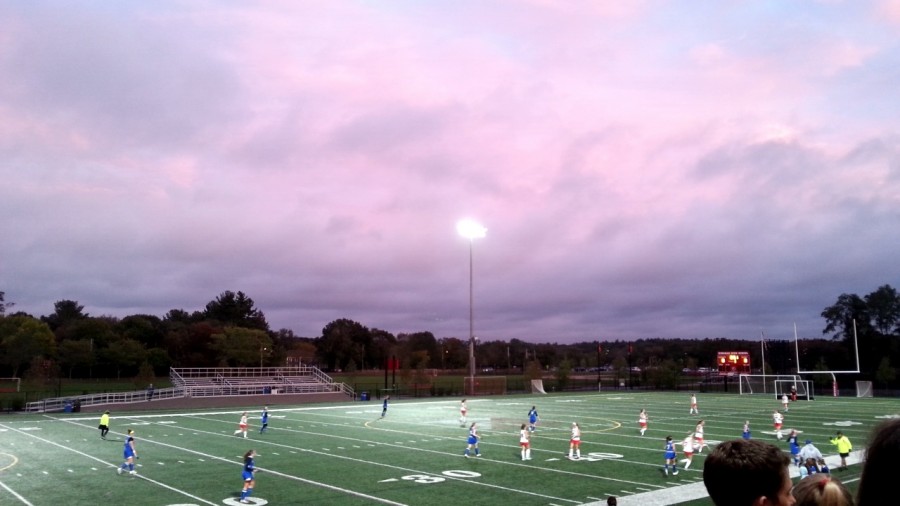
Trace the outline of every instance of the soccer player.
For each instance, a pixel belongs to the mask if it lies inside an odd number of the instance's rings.
[[[384,418],[386,414],[388,407],[390,397],[388,394],[383,400],[383,407],[381,415],[382,418]]]
[[[569,460],[576,460],[580,459],[580,454],[581,432],[580,428],[577,422],[573,422],[572,427],[570,439],[570,446],[568,456]]]
[[[799,467],[801,462],[799,455],[800,451],[800,447],[798,443],[798,435],[795,429],[791,429],[789,434],[787,440],[792,458],[794,464]]]
[[[639,413],[639,422],[638,420],[640,433],[641,436],[645,435],[645,431],[647,430],[648,416],[645,409],[641,409]]]
[[[705,420],[699,420],[695,428],[694,433],[695,445],[698,454],[702,452],[703,447],[705,446],[704,439],[704,432]]]
[[[685,458],[685,464],[684,469],[688,470],[692,462],[692,458],[694,451],[694,441],[693,434],[691,431],[685,438],[682,443],[683,451]]]
[[[467,406],[466,399],[462,399],[459,410],[460,414],[459,422],[461,427],[467,423]]]
[[[134,468],[134,460],[138,458],[135,445],[134,432],[132,429],[128,429],[123,451],[124,463],[117,469],[117,473],[120,475],[127,469],[130,475],[136,475],[137,473]]]
[[[521,450],[521,458],[524,462],[524,460],[531,460],[530,443],[530,431],[526,428],[526,424],[522,423],[520,430],[520,438],[519,443]]]
[[[699,412],[696,395],[692,393],[690,399],[690,410],[689,414],[699,414]]]
[[[664,452],[665,463],[663,470],[665,475],[668,476],[669,472],[668,468],[671,464],[673,475],[677,475],[678,471],[676,465],[676,452],[675,450],[672,436],[667,436],[665,442],[665,454]]]
[[[474,448],[476,458],[480,456],[480,452],[478,446],[479,436],[477,432],[476,422],[473,422],[469,429],[467,440],[467,448],[465,449],[464,456],[468,459],[470,455],[470,451]]]
[[[776,433],[777,440],[782,440],[783,438],[782,431],[782,427],[784,418],[782,414],[776,409],[773,413],[773,426]]]
[[[110,415],[110,411],[105,411],[101,416],[98,427],[100,431],[100,437],[105,440],[107,435],[109,431]]]
[[[234,435],[238,436],[242,434],[244,438],[248,437],[247,433],[248,425],[247,416],[247,412],[243,412],[243,413],[239,422],[239,428],[234,433]]]
[[[536,428],[536,424],[539,417],[538,413],[535,406],[532,407],[528,414],[529,419],[529,423],[528,427],[529,431],[533,432]]]
[[[240,503],[249,504],[248,497],[252,494],[255,483],[255,479],[254,477],[256,470],[254,460],[256,455],[255,451],[251,449],[244,455],[242,472],[243,486],[240,497]]]
[[[749,420],[746,420],[743,427],[742,434],[742,439],[747,440],[751,439],[751,435],[750,424]]]
[[[265,405],[261,415],[261,427],[259,433],[261,434],[265,431],[267,430],[269,414],[266,406]]]
[[[789,402],[790,402],[788,397],[787,394],[783,394],[781,398],[781,402],[783,407],[784,412],[788,412],[789,410]]]

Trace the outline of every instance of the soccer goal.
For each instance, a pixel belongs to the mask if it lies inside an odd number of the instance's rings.
[[[542,379],[532,379],[531,382],[531,392],[534,393],[546,394],[544,388]]]
[[[7,378],[0,378],[0,392],[10,393],[11,392],[19,392],[21,379],[16,377],[11,377]]]
[[[870,381],[856,381],[856,397],[873,397],[873,383]]]
[[[796,375],[763,375],[741,374],[739,377],[739,393],[742,395],[761,395],[759,394],[782,396],[776,384],[780,381],[784,381],[788,382],[787,392],[790,393],[790,385],[795,385],[798,389],[798,397],[800,393],[798,382],[803,381]]]
[[[788,395],[789,399],[791,397],[792,391],[796,391],[797,398],[805,398],[805,400],[810,400],[811,381],[807,380],[791,379],[793,380],[776,380],[774,384],[776,389],[775,396],[780,399],[783,395]]]
[[[505,395],[507,392],[507,378],[504,376],[479,376],[473,377],[465,377],[465,389],[466,395],[474,396],[479,395]]]

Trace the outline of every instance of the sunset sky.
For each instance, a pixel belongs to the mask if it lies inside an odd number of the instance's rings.
[[[475,334],[484,340],[563,342],[648,338],[778,338],[823,336],[822,311],[843,293],[868,294],[884,284],[900,285],[900,1],[424,1],[0,1],[0,288],[17,311],[46,316],[58,300],[76,300],[91,316],[165,315],[170,309],[199,310],[226,290],[245,292],[273,327],[315,338],[330,321],[344,317],[395,334],[430,330],[437,337],[468,337],[470,242],[455,231],[458,219],[473,218],[488,229],[472,246]]]

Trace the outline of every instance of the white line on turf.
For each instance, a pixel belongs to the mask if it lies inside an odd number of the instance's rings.
[[[392,501],[323,483],[310,480],[296,476],[283,473],[266,468],[258,467],[258,469],[264,471],[269,474],[309,484],[355,496],[394,506],[408,506],[404,504]],[[142,439],[142,443],[154,444],[206,457],[207,459],[220,461],[239,466],[244,464],[229,459],[161,442],[157,440],[146,439]],[[195,432],[225,437],[232,437],[205,431],[197,431]],[[62,420],[59,421],[68,422],[81,426],[90,427],[83,424],[78,424],[68,419]],[[120,419],[131,419],[134,417],[120,417]],[[144,475],[139,475],[140,478],[148,479]],[[147,480],[157,484],[158,482],[149,479]]]
[[[4,488],[6,490],[18,499],[24,504],[28,506],[35,506],[22,496],[10,488],[2,482],[0,482],[0,487]]]
[[[66,447],[58,443],[37,436],[33,434],[8,427],[6,428],[48,444],[61,448],[65,450],[102,463],[109,467],[118,467],[114,464],[111,464],[101,459],[86,453]],[[136,477],[185,496],[197,501],[213,506],[217,506],[217,503],[211,502],[179,489],[170,486],[142,475],[137,475]]]

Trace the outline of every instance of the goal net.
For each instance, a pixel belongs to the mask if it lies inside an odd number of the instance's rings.
[[[775,394],[777,398],[781,398],[784,394],[791,398],[792,396],[792,392],[795,392],[798,399],[803,398],[810,401],[811,382],[808,380],[790,379],[792,380],[776,380],[774,384],[776,389]]]
[[[542,379],[532,379],[531,382],[531,389],[532,393],[537,393],[546,394],[544,388]]]
[[[789,381],[788,390],[789,396],[790,388],[790,384],[795,385],[802,380],[796,375],[763,375],[741,374],[739,377],[739,393],[742,395],[774,395],[781,396],[776,387],[776,383],[780,381]],[[800,395],[798,385],[798,396]]]
[[[466,395],[472,396],[481,395],[502,395],[507,393],[507,378],[504,376],[479,376],[473,377],[465,377],[465,389]]]
[[[856,381],[856,397],[873,397],[873,383],[870,381]]]

